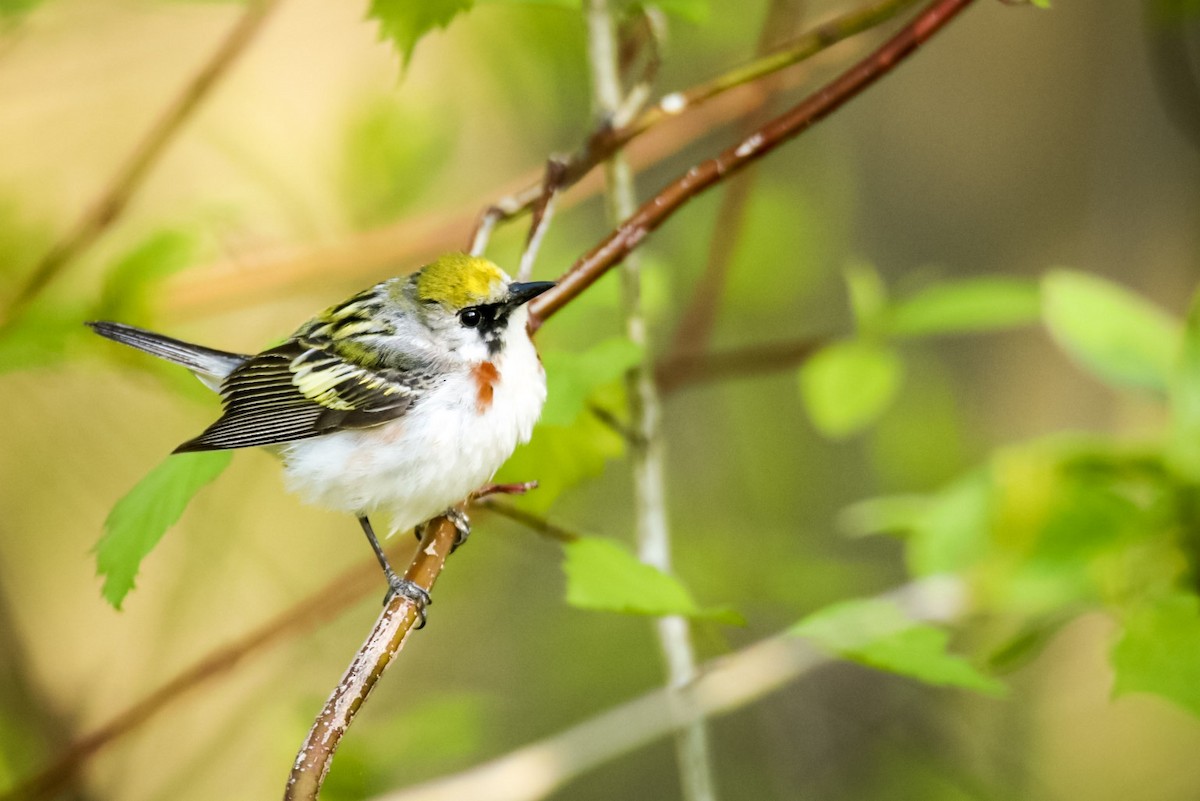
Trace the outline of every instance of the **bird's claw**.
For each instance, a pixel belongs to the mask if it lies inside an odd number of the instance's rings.
[[[448,519],[454,526],[456,530],[456,538],[451,548],[451,554],[467,540],[471,532],[470,521],[466,513],[456,508],[452,508],[445,511],[442,516]],[[423,540],[429,520],[414,527],[414,535],[419,544]]]
[[[456,538],[451,548],[451,554],[459,547],[466,542],[471,532],[470,521],[466,513],[460,509],[456,507],[446,510],[444,515],[454,526],[456,530]]]
[[[411,601],[416,608],[418,619],[415,628],[420,629],[424,627],[426,622],[425,609],[432,604],[432,599],[428,591],[414,582],[400,577],[394,574],[387,575],[389,588],[384,598],[383,605],[387,606],[395,596],[399,595]]]

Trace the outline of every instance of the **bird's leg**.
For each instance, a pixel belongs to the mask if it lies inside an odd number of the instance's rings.
[[[390,602],[394,595],[399,594],[413,601],[417,609],[418,617],[418,629],[425,626],[425,608],[433,602],[427,591],[415,583],[399,576],[392,568],[374,532],[369,520],[366,516],[359,516],[358,520],[383,570],[389,586],[383,602],[385,606]]]

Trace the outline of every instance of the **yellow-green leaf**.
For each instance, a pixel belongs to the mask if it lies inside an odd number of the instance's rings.
[[[542,355],[547,375],[547,400],[540,418],[542,424],[552,426],[570,426],[585,410],[587,400],[596,389],[621,377],[641,359],[641,349],[631,341],[622,337],[614,337],[600,342],[580,353],[549,351]]]
[[[381,38],[389,40],[401,54],[403,63],[407,65],[419,40],[433,30],[446,27],[459,13],[469,10],[473,5],[473,0],[371,0],[368,12],[368,18],[378,21]]]

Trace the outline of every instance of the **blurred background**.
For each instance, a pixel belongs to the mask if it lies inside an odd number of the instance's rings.
[[[57,274],[31,306],[23,333],[0,350],[0,790],[12,786],[198,659],[269,622],[369,557],[354,520],[306,507],[284,493],[276,463],[263,452],[240,453],[150,555],[120,613],[102,600],[92,551],[111,506],[178,443],[202,430],[218,409],[186,376],[85,334],[84,316],[106,315],[227,350],[256,351],[342,296],[466,244],[483,205],[535,177],[549,154],[573,151],[592,128],[583,24],[579,12],[551,4],[484,3],[421,42],[406,70],[359,3],[283,0],[147,175],[123,216]],[[1181,318],[1200,275],[1200,142],[1195,21],[1128,0],[1056,1],[1049,11],[980,0],[892,75],[765,162],[754,177],[741,226],[721,217],[721,189],[690,204],[643,247],[654,352],[665,355],[717,234],[734,237],[730,274],[712,336],[715,349],[847,334],[854,326],[843,273],[871,268],[896,295],[945,280],[995,274],[1033,281],[1060,266],[1108,277]],[[1037,324],[1010,330],[903,343],[904,385],[877,423],[849,437],[830,438],[809,422],[792,369],[678,388],[664,400],[670,508],[677,571],[702,601],[733,604],[748,620],[744,629],[699,623],[694,634],[703,659],[749,644],[834,601],[886,591],[908,579],[902,540],[846,537],[844,509],[874,496],[937,491],[1002,449],[1059,432],[1091,432],[1117,443],[1151,440],[1166,423],[1161,402],[1104,386],[1069,360]],[[1200,724],[1158,695],[1112,696],[1113,618],[1082,607],[1003,678],[1011,690],[1002,700],[931,687],[845,662],[825,667],[711,724],[718,785],[724,799],[1192,799],[1200,795]],[[352,800],[456,771],[556,731],[662,683],[662,668],[649,621],[567,606],[559,546],[507,520],[480,511],[473,537],[440,578],[428,627],[413,638],[343,742],[323,798]],[[0,12],[0,302],[10,303],[42,255],[73,228],[246,10],[229,2],[51,0],[5,4]],[[132,801],[278,797],[301,738],[376,616],[383,583],[368,575],[348,612],[304,623],[148,721],[82,766],[60,797]],[[551,485],[531,506],[565,528],[631,542],[630,472],[617,447],[595,446],[576,476],[550,457],[542,433],[504,475]],[[704,21],[673,18],[657,91],[683,89],[748,59],[757,45],[767,2],[712,3]],[[746,130],[736,101],[660,127],[632,149],[642,197]],[[554,798],[679,798],[672,743],[663,741],[577,779]],[[555,278],[607,230],[599,197],[584,186],[565,197],[536,268],[538,278]],[[611,276],[538,334],[544,353],[576,353],[623,330]],[[799,68],[752,122],[826,80],[880,39],[868,33]],[[522,224],[501,228],[489,253],[512,271],[524,232]],[[850,6],[814,0],[802,8],[807,24]]]

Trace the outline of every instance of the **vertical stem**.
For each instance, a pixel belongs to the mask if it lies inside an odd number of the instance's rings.
[[[621,281],[627,336],[643,350],[643,360],[627,376],[631,426],[635,434],[629,446],[632,456],[638,553],[642,561],[666,572],[671,572],[670,545],[665,496],[664,449],[660,425],[661,409],[655,386],[641,297],[640,261],[633,253],[623,263]],[[585,5],[594,100],[602,119],[609,122],[622,104],[615,29],[607,0],[588,0]],[[698,719],[676,733],[676,747],[684,798],[688,801],[715,801],[716,796],[708,750],[707,728],[703,719]],[[674,615],[657,620],[657,632],[668,675],[668,689],[677,690],[693,682],[697,674],[695,656],[686,619]],[[632,176],[626,158],[619,152],[605,162],[606,197],[610,221],[615,225],[632,216],[637,209]]]

